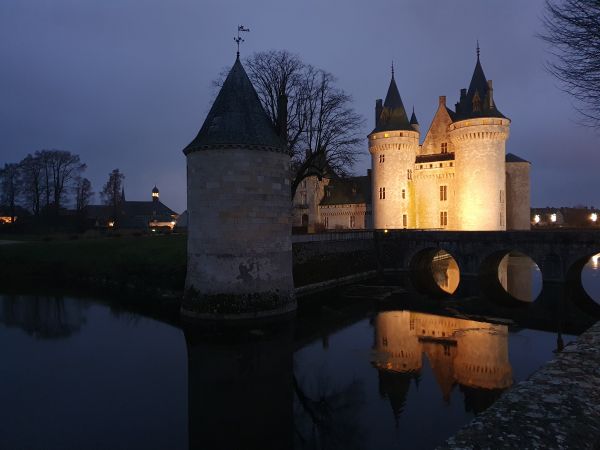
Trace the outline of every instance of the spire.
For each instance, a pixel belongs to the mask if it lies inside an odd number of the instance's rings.
[[[391,79],[394,80],[394,63],[392,59],[391,68]]]
[[[414,110],[414,106],[413,105],[411,118],[410,120],[410,124],[413,125],[418,125],[418,121]]]
[[[480,61],[480,51],[479,42],[477,41],[476,53],[477,57],[476,63],[468,90],[461,90],[461,95],[457,107],[458,120],[476,117],[505,117],[496,109],[493,99],[493,91],[491,88],[491,83],[487,80]]]
[[[392,68],[392,76],[384,102],[375,128],[373,132],[381,131],[404,130],[413,130],[409,122],[394,76],[394,72]]]
[[[234,63],[197,136],[184,150],[184,154],[203,149],[235,145],[241,147],[255,146],[266,147],[278,151],[284,151],[285,143],[281,140],[261,104],[258,96],[238,57]]]

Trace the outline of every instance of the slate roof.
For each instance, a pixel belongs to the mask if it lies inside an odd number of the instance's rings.
[[[285,143],[281,140],[261,104],[258,96],[250,80],[239,59],[237,58],[207,116],[196,138],[183,150],[186,155],[193,151],[225,145],[233,145],[266,147],[278,151],[286,151]]]
[[[143,228],[148,226],[148,220],[171,221],[173,216],[178,214],[159,201],[126,201],[121,204],[117,222],[120,227],[131,228]],[[90,219],[101,221],[107,221],[112,218],[113,212],[112,206],[108,205],[88,205],[85,210],[86,216]]]
[[[470,118],[485,117],[495,117],[506,118],[496,107],[492,96],[491,106],[490,104],[488,83],[483,70],[479,57],[477,55],[477,62],[468,88],[464,97],[461,92],[461,97],[456,105],[456,120],[462,120]],[[477,96],[479,107],[474,107],[474,100]]]
[[[414,131],[414,130],[410,123],[406,112],[399,92],[393,74],[390,83],[381,113],[377,119],[375,127],[371,133],[383,131],[407,130]]]
[[[507,153],[505,157],[505,162],[510,163],[516,163],[523,162],[531,164],[530,162],[524,159],[523,159],[516,155],[512,153]]]
[[[370,176],[356,176],[358,177],[338,178],[331,179],[329,185],[325,186],[325,194],[320,203],[321,207],[330,205],[371,203],[371,180]]]
[[[410,124],[413,125],[417,125],[419,124],[413,107],[412,116],[411,114]]]

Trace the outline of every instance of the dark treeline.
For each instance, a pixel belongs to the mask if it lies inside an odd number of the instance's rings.
[[[63,150],[41,150],[28,155],[17,163],[6,163],[0,170],[0,207],[2,211],[2,215],[10,217],[10,222],[15,223],[16,216],[29,215],[32,222],[52,222],[56,223],[67,207],[71,207],[80,214],[90,202],[93,196],[91,182],[83,176],[87,165],[81,161],[79,155]]]

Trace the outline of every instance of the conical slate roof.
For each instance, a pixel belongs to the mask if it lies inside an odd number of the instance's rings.
[[[411,114],[410,124],[413,125],[417,125],[419,124],[413,107],[412,116]]]
[[[381,113],[377,119],[376,127],[372,132],[404,130],[414,131],[409,122],[403,103],[394,78],[393,73],[392,76],[385,100],[383,106]]]
[[[184,150],[185,155],[197,150],[227,146],[259,147],[279,151],[285,151],[285,145],[278,135],[263,108],[256,92],[238,57],[228,75],[201,128],[197,136]]]
[[[462,95],[459,101],[456,105],[456,120],[462,120],[470,118],[483,117],[495,117],[506,118],[496,107],[493,97],[493,92],[491,92],[478,55],[476,65],[466,95]]]

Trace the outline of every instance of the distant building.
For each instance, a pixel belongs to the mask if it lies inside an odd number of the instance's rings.
[[[557,207],[531,208],[530,217],[530,221],[533,228],[562,227],[569,228],[600,228],[600,209],[592,207]]]
[[[152,191],[150,201],[126,201],[123,193],[121,202],[116,215],[111,205],[88,205],[85,209],[85,213],[88,220],[92,222],[92,226],[99,228],[111,228],[145,230],[172,230],[176,223],[178,217],[177,213],[166,206],[159,200],[160,194],[158,188],[155,186]]]

